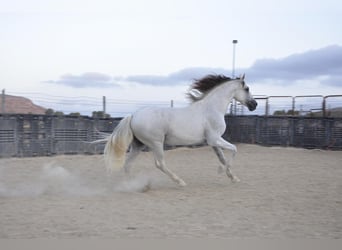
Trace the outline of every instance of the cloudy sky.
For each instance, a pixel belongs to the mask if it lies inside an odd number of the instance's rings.
[[[39,93],[62,96],[86,96],[95,98],[104,96],[117,100],[149,100],[164,101],[173,99],[182,100],[189,84],[193,79],[212,73],[231,75],[232,69],[233,39],[237,39],[236,52],[236,75],[246,72],[246,81],[254,95],[277,95],[342,94],[342,3],[338,0],[286,0],[282,1],[266,0],[241,0],[237,1],[219,0],[85,0],[0,0],[0,87],[8,93]]]

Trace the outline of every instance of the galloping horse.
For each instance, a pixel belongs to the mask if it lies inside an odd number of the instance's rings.
[[[234,182],[240,181],[237,177],[231,173],[231,165],[224,155],[223,149],[227,149],[232,151],[234,157],[237,150],[236,146],[223,139],[222,136],[226,128],[224,116],[230,103],[233,98],[235,99],[252,111],[256,109],[257,103],[250,93],[249,88],[245,83],[244,79],[244,75],[235,79],[232,79],[223,75],[208,75],[196,81],[191,85],[188,96],[192,102],[189,106],[181,108],[162,108],[158,107],[144,108],[121,120],[107,140],[104,152],[107,168],[112,169],[124,167],[125,171],[128,172],[132,162],[146,145],[153,153],[156,166],[173,180],[181,186],[186,186],[186,183],[169,169],[166,165],[164,159],[164,145],[175,146],[180,145],[184,146],[197,144],[205,142],[213,148],[219,160],[223,166],[220,166],[219,170],[225,170],[228,177]],[[126,159],[126,152],[130,146],[128,157]]]

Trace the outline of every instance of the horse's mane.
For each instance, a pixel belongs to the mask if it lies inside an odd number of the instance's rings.
[[[199,101],[200,100],[204,98],[210,91],[216,87],[221,85],[226,82],[229,81],[234,80],[231,78],[223,75],[211,74],[199,79],[195,79],[190,88],[187,94],[187,97],[193,102]]]

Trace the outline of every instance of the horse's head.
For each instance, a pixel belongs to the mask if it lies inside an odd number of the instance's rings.
[[[245,74],[242,75],[242,76],[236,79],[239,82],[238,87],[235,93],[234,98],[241,103],[246,106],[247,106],[250,111],[254,111],[256,109],[257,105],[257,103],[253,97],[249,89],[244,80],[245,76]]]

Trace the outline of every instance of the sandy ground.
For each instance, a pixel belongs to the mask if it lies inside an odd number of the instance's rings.
[[[107,175],[101,155],[91,156],[87,155],[0,159],[0,238],[200,238],[342,238],[342,152],[338,152],[289,148],[265,147],[254,145],[238,144],[238,153],[235,159],[233,171],[242,181],[234,184],[223,174],[217,174],[218,161],[213,151],[207,147],[192,149],[185,148],[166,151],[166,160],[169,167],[187,182],[188,186],[183,188],[176,185],[166,176],[154,167],[151,153],[142,153],[136,161],[129,178],[122,173]],[[146,192],[140,192],[148,184],[152,188]]]

